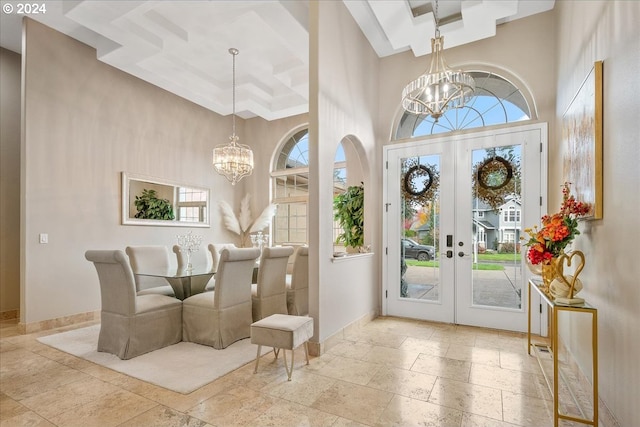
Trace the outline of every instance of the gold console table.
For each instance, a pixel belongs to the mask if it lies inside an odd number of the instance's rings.
[[[598,347],[597,340],[597,309],[585,302],[581,304],[568,305],[555,302],[550,295],[544,292],[541,280],[530,279],[528,283],[528,330],[527,334],[528,344],[528,352],[531,356],[532,348],[536,356],[548,387],[553,396],[554,422],[554,427],[558,427],[560,419],[568,420],[598,427],[598,374],[597,351]],[[579,400],[575,395],[571,386],[564,375],[559,365],[558,354],[558,315],[560,311],[587,313],[592,316],[592,403],[593,419],[588,419]],[[549,326],[550,345],[539,343],[532,343],[531,336],[531,302],[532,290],[540,295],[542,301],[551,312],[551,318]],[[570,393],[574,403],[581,413],[581,417],[574,416],[560,413],[559,396],[559,383],[562,379]],[[548,355],[552,358],[553,366],[553,384],[551,385],[540,355]]]

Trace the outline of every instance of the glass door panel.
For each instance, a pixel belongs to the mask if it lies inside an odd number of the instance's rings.
[[[453,158],[450,144],[433,143],[426,146],[417,146],[419,151],[412,147],[390,151],[388,163],[389,176],[395,177],[388,180],[388,191],[393,194],[387,205],[388,221],[388,259],[399,261],[387,263],[389,277],[397,278],[387,297],[389,314],[417,318],[449,322],[453,321],[453,263],[449,258],[444,264],[441,253],[443,230],[452,232],[453,222],[451,217],[445,218],[441,216],[442,203],[450,203],[453,191]]]
[[[432,155],[401,158],[401,170],[403,175],[400,207],[402,215],[402,236],[401,245],[402,273],[400,292],[400,297],[404,298],[440,301],[439,294],[440,279],[438,250],[440,246],[439,237],[440,237],[438,216],[439,208],[439,195],[440,155]]]
[[[522,199],[521,194],[521,145],[510,145],[501,147],[472,149],[472,167],[470,171],[473,185],[472,198],[472,218],[468,225],[468,230],[472,244],[472,305],[479,306],[518,309],[522,309],[522,292],[520,244]]]
[[[540,202],[542,193],[541,160],[542,129],[534,126],[523,130],[508,129],[466,140],[457,146],[455,234],[460,249],[456,255],[456,321],[462,324],[520,331],[526,330],[525,302],[527,270],[520,253],[520,237],[524,224],[537,222],[541,214]]]

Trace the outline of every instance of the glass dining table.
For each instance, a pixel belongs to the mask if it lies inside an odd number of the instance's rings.
[[[199,268],[195,267],[191,269],[172,269],[152,270],[135,273],[136,276],[161,277],[165,279],[170,284],[174,291],[176,298],[183,300],[193,295],[204,292],[207,284],[216,272],[205,268]],[[200,280],[192,280],[197,278]]]

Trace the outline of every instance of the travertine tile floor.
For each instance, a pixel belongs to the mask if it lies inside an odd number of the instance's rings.
[[[194,426],[454,426],[459,427],[552,426],[552,401],[536,360],[526,353],[526,335],[476,328],[381,317],[350,334],[320,357],[312,358],[309,366],[305,366],[303,350],[298,348],[292,381],[288,383],[282,359],[274,360],[272,352],[261,360],[259,374],[253,374],[253,364],[246,365],[188,395],[179,394],[124,375],[51,348],[36,341],[36,337],[74,328],[64,328],[39,334],[17,335],[16,321],[3,321],[0,330],[0,425],[5,426]]]

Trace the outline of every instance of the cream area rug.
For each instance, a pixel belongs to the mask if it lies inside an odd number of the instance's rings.
[[[187,342],[182,342],[127,360],[122,360],[113,354],[96,351],[100,324],[39,338],[42,343],[116,371],[179,393],[187,394],[224,375],[256,359],[257,345],[251,344],[249,338],[238,341],[222,350],[217,350],[211,347]],[[263,347],[263,354],[272,349]]]

